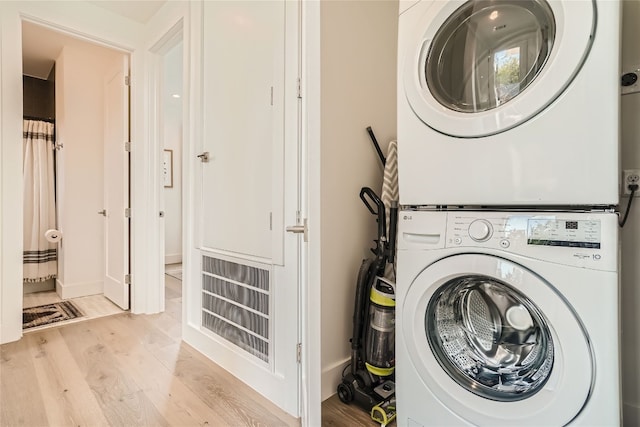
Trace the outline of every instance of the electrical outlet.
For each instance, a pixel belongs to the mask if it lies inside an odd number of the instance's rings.
[[[623,188],[623,195],[627,195],[631,194],[631,190],[629,189],[629,185],[640,185],[640,169],[628,169],[623,171],[623,178],[622,182]],[[640,190],[636,190],[635,197],[640,196]]]

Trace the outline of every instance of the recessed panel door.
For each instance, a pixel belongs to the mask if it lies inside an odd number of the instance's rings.
[[[204,1],[202,5],[203,15],[202,66],[203,80],[202,103],[203,130],[202,147],[192,160],[201,180],[196,221],[199,231],[194,240],[203,260],[202,311],[199,329],[210,339],[203,351],[217,362],[291,414],[299,414],[299,296],[300,278],[298,265],[303,236],[285,232],[285,226],[303,225],[301,201],[303,172],[299,117],[300,101],[298,95],[299,1]],[[251,305],[252,299],[239,296],[249,294],[264,302],[258,309]],[[259,318],[260,331],[254,328],[249,318]],[[267,279],[254,286],[256,274]],[[231,295],[228,289],[239,289]]]
[[[282,223],[282,155],[283,143],[284,29],[285,5],[282,1],[254,2],[205,2],[204,51],[204,126],[203,151],[209,152],[209,160],[203,167],[203,247],[281,262],[282,254],[282,236],[274,237],[274,225]]]
[[[128,58],[123,56],[122,61],[108,73],[105,82],[105,129],[104,152],[104,202],[105,262],[104,295],[124,310],[129,309],[130,293],[126,278],[129,272],[129,219],[125,213],[125,209],[129,207],[129,154],[124,145],[129,139],[129,87],[124,80],[128,75]]]

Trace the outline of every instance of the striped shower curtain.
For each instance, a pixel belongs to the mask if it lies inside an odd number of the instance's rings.
[[[45,232],[49,229],[55,229],[54,160],[54,127],[52,123],[34,120],[23,120],[23,182],[24,230],[23,247],[24,281],[30,283],[39,282],[56,277],[57,271],[57,244],[46,241]]]

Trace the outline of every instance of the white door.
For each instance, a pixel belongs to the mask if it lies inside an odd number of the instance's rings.
[[[126,279],[129,271],[129,219],[124,211],[129,207],[129,153],[125,147],[125,142],[129,142],[129,88],[124,79],[128,77],[128,58],[123,56],[122,62],[107,74],[105,81],[105,130],[104,153],[104,202],[105,262],[104,295],[123,309],[129,309],[129,286]]]
[[[200,230],[195,237],[201,260],[201,288],[199,330],[207,339],[207,345],[190,342],[203,350],[211,358],[290,413],[298,415],[299,373],[297,345],[299,341],[299,289],[298,256],[302,237],[285,232],[285,225],[303,224],[300,213],[300,147],[298,112],[298,2],[283,1],[257,1],[203,2],[203,77],[202,104],[203,124],[202,153],[208,153],[208,161],[192,158],[193,165],[201,174],[201,193],[196,220]]]

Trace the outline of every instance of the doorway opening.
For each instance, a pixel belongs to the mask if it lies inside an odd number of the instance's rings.
[[[151,147],[153,172],[157,178],[151,181],[157,183],[153,193],[152,205],[159,208],[156,235],[153,237],[156,249],[149,277],[152,283],[159,311],[165,311],[165,293],[172,290],[183,292],[183,261],[187,261],[183,256],[185,220],[183,177],[183,155],[187,147],[187,133],[184,126],[186,95],[183,91],[184,67],[183,20],[181,19],[160,37],[150,50],[148,81],[151,89],[149,99],[152,114],[149,128]]]
[[[28,245],[43,246],[48,258],[43,260],[52,264],[51,274],[34,274],[25,268],[23,288],[23,308],[46,305],[64,300],[73,300],[83,315],[79,320],[118,313],[129,308],[127,277],[130,270],[129,249],[129,220],[123,207],[129,208],[129,156],[124,143],[128,140],[129,114],[129,92],[124,79],[128,74],[128,53],[93,43],[30,21],[22,21],[23,90],[24,118],[34,122],[42,121],[53,125],[53,134],[47,149],[52,155],[50,192],[32,199],[52,199],[51,214],[47,221],[33,219],[40,218],[39,207],[24,209],[24,229],[35,236],[25,240],[25,253],[35,250]],[[25,201],[32,181],[27,179],[30,170],[23,166]],[[110,276],[116,276],[115,292],[104,286]]]
[[[182,185],[183,131],[183,50],[182,33],[180,32],[161,48],[160,58],[161,74],[159,96],[160,111],[159,130],[159,140],[162,150],[162,184],[160,201],[162,222],[164,226],[163,240],[164,254],[164,273],[162,281],[166,281],[167,275],[182,282],[183,242],[183,208]],[[166,290],[167,286],[161,287]]]

